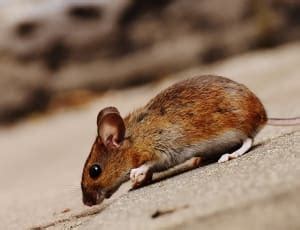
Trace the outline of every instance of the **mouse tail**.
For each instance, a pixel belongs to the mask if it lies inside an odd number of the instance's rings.
[[[268,118],[267,125],[276,126],[291,126],[300,125],[300,117],[295,117],[293,118]]]

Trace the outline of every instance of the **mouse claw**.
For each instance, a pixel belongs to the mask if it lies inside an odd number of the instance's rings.
[[[219,158],[218,163],[222,163],[226,162],[230,160],[230,154],[224,154]]]
[[[134,185],[131,187],[136,188],[142,185],[147,183],[147,182],[151,181],[152,177],[152,172],[151,174],[149,166],[145,165],[143,165],[139,167],[131,170],[130,173],[130,179]]]

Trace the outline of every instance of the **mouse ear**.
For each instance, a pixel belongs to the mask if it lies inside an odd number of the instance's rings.
[[[124,140],[125,132],[125,125],[123,119],[120,115],[119,111],[114,107],[106,107],[100,111],[97,118],[98,134],[102,142],[106,147],[110,149],[112,148],[116,148],[120,147],[121,142]]]

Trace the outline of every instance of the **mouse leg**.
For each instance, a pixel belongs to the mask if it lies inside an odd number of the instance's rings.
[[[190,170],[197,168],[201,165],[202,161],[202,158],[200,157],[192,157],[192,158],[183,163],[181,166],[183,169]]]
[[[141,166],[130,171],[130,179],[134,185],[131,187],[135,188],[139,187],[148,183],[151,182],[154,171],[153,170],[155,164],[148,162]],[[169,171],[167,170],[165,175],[163,176],[166,177],[171,177],[180,173],[191,170],[197,168],[201,165],[202,161],[202,157],[193,157],[185,162],[176,166],[173,170]]]
[[[203,158],[199,157],[192,157],[192,158],[185,161],[185,162],[175,166],[175,167],[169,169],[160,173],[157,178],[154,178],[154,180],[159,180],[175,176],[176,175],[192,170],[201,166],[203,162]]]
[[[222,163],[238,157],[241,156],[248,151],[251,147],[253,143],[253,140],[250,138],[248,138],[244,140],[242,146],[237,150],[230,154],[224,154],[219,158],[218,163]]]

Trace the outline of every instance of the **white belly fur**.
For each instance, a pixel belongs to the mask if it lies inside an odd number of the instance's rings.
[[[230,130],[220,135],[215,137],[208,140],[200,140],[199,144],[195,144],[187,146],[183,146],[182,148],[176,149],[170,149],[160,154],[161,161],[157,165],[155,168],[159,171],[161,171],[182,163],[189,159],[193,157],[208,157],[212,156],[221,155],[227,152],[235,146],[243,144],[242,143],[247,137],[242,131],[236,130]]]

